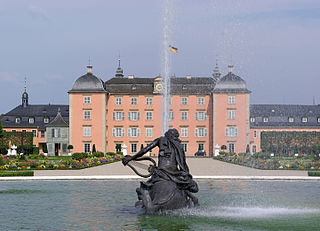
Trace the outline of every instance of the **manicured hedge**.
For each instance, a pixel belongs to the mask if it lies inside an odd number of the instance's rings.
[[[13,176],[11,177],[20,176],[34,176],[34,172],[32,171],[0,171],[0,177],[9,177]]]
[[[95,157],[104,157],[104,153],[102,152],[94,152],[91,154]]]
[[[320,176],[320,171],[308,171],[308,176]]]
[[[83,153],[85,152],[81,153],[73,153],[72,155],[72,159],[80,160],[83,159],[88,158],[88,153]]]

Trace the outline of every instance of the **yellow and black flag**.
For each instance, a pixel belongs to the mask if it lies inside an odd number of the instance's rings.
[[[169,47],[171,52],[176,53],[178,53],[178,48],[173,47],[170,45]]]

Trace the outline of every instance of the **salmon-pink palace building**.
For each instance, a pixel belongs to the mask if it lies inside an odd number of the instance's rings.
[[[86,74],[76,79],[72,87],[69,91],[69,105],[29,105],[26,90],[23,94],[21,104],[3,116],[2,121],[3,128],[7,131],[29,131],[34,133],[34,144],[42,150],[43,145],[49,142],[48,150],[49,154],[62,155],[67,153],[67,144],[73,144],[73,152],[91,152],[94,144],[97,151],[108,152],[114,152],[127,145],[127,154],[133,154],[156,138],[162,135],[162,115],[163,99],[162,92],[164,88],[161,76],[150,78],[142,78],[131,75],[125,77],[119,63],[115,76],[105,82],[93,74],[92,66],[88,66],[88,70]],[[212,155],[218,149],[236,153],[247,152],[253,153],[261,151],[260,142],[260,135],[262,131],[320,131],[320,105],[314,105],[250,104],[250,92],[247,88],[246,83],[241,77],[234,74],[231,65],[227,74],[221,77],[217,64],[211,77],[196,77],[188,75],[184,77],[171,77],[170,84],[170,90],[171,96],[169,112],[169,127],[175,128],[179,131],[182,144],[187,156],[192,156],[199,150],[204,150],[207,154]],[[157,149],[152,151],[157,155]],[[62,130],[68,126],[68,130]]]

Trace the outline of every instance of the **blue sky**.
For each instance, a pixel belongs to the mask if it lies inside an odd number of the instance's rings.
[[[86,67],[90,56],[94,74],[106,81],[114,75],[119,52],[121,56],[121,63],[125,75],[133,74],[140,77],[156,77],[161,71],[162,25],[164,0],[119,0],[115,1],[95,0],[88,1],[80,0],[56,1],[42,0],[0,0],[0,113],[5,113],[21,103],[25,75],[27,79],[27,88],[30,104],[68,104],[68,92],[78,77],[86,73]],[[246,80],[248,87],[252,92],[251,103],[312,104],[314,96],[317,104],[320,103],[319,85],[320,77],[318,69],[320,58],[320,1],[316,0],[190,0],[175,0],[171,10],[173,18],[170,23],[173,45],[179,48],[179,53],[173,57],[171,71],[177,76],[211,76],[217,57],[222,75],[226,74],[228,64],[234,64],[234,73]]]

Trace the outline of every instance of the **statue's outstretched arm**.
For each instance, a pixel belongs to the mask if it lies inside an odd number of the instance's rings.
[[[132,155],[132,160],[134,160],[142,156],[146,153],[154,148],[154,147],[158,146],[159,142],[159,139],[161,138],[158,138],[154,140],[144,148],[141,149],[138,153],[133,156]]]
[[[138,153],[133,156],[128,155],[123,158],[122,161],[123,165],[127,165],[128,162],[132,160],[134,160],[138,158],[143,156],[146,153],[155,147],[159,145],[159,142],[160,138],[158,138],[156,139],[149,144],[144,148],[139,151]]]

